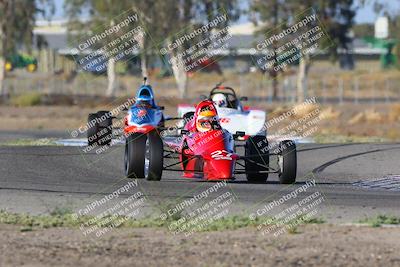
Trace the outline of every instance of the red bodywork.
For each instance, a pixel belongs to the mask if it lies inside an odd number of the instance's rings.
[[[124,132],[125,136],[128,136],[129,134],[136,133],[146,134],[151,131],[155,129],[155,127],[151,125],[139,126],[132,125],[130,126],[126,125],[126,123],[125,122]],[[125,118],[124,120],[126,120]]]
[[[181,163],[181,167],[184,172],[183,176],[189,178],[202,178],[208,180],[229,180],[234,178],[235,162],[239,159],[238,155],[234,153],[234,142],[232,134],[220,127],[204,132],[197,131],[195,123],[200,110],[206,107],[215,110],[213,102],[209,100],[204,100],[197,105],[193,119],[186,124],[185,129],[189,131],[189,133],[182,136],[181,141],[177,144],[169,144],[170,146],[174,146],[174,149],[179,152],[179,156]]]

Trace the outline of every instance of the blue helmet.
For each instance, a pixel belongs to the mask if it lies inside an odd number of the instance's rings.
[[[142,102],[148,103],[153,106],[155,106],[154,95],[151,86],[147,85],[142,85],[138,90],[136,96],[136,102],[139,103],[144,103]]]

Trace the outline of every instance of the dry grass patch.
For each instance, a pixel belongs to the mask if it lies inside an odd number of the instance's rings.
[[[325,120],[334,120],[339,118],[341,114],[341,111],[337,110],[335,110],[331,107],[330,107],[323,109],[320,113],[319,118]]]
[[[389,120],[392,121],[400,121],[400,104],[395,104],[391,106],[389,112]]]
[[[316,104],[298,104],[293,107],[294,111],[294,117],[297,118],[302,118],[307,115],[311,113],[320,107]]]

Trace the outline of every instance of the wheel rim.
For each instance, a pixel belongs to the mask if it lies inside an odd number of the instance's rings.
[[[149,157],[150,159],[150,154],[149,139],[147,139],[146,142],[145,159],[144,174],[146,178],[148,177],[149,169],[150,160]]]

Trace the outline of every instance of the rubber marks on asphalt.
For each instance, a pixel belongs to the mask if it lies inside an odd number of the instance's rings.
[[[393,191],[400,191],[400,175],[389,175],[382,178],[375,179],[373,180],[363,181],[359,181],[355,183],[352,184],[356,186],[369,189],[383,189]]]

